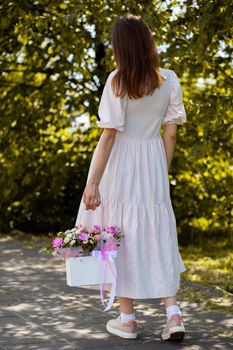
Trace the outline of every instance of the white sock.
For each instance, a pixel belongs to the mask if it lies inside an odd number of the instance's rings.
[[[121,322],[127,322],[132,320],[136,320],[135,314],[133,313],[128,314],[121,312],[120,315]]]
[[[167,307],[166,308],[166,315],[168,320],[170,319],[173,314],[177,314],[182,315],[182,314],[181,310],[180,310],[178,305],[171,305]]]

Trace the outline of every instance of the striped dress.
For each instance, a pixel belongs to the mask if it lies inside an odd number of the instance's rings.
[[[101,205],[94,210],[86,210],[82,198],[79,207],[76,224],[83,224],[89,226],[96,224],[106,226],[115,224],[121,227],[122,232],[125,236],[122,240],[118,252],[116,263],[118,278],[116,296],[138,299],[167,297],[176,295],[180,285],[180,273],[186,270],[179,251],[176,226],[176,221],[171,200],[168,176],[168,170],[165,151],[160,131],[162,124],[169,123],[181,124],[186,122],[186,115],[183,103],[181,86],[176,73],[172,70],[159,68],[165,79],[161,87],[155,90],[151,96],[145,96],[136,100],[132,100],[127,97],[119,98],[114,95],[111,86],[111,80],[117,70],[114,70],[110,73],[105,84],[99,106],[98,112],[100,119],[97,123],[98,128],[116,128],[117,132],[110,156],[99,186],[101,198]],[[99,143],[94,151],[87,178],[87,182],[91,175]]]

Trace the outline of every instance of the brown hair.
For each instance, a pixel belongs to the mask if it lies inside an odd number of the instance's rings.
[[[163,78],[159,71],[160,61],[156,46],[151,32],[147,24],[142,20],[140,16],[136,16],[131,14],[125,14],[117,18],[117,19],[111,30],[111,35],[113,51],[117,67],[117,71],[112,80],[112,87],[116,96],[124,97],[127,93],[130,99],[136,99],[146,95],[151,95],[155,89],[161,86]]]

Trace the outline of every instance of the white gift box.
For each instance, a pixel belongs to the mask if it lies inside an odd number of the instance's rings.
[[[72,257],[66,259],[66,272],[67,284],[70,286],[86,286],[99,284],[103,283],[115,283],[114,276],[115,272],[116,274],[114,261],[109,261],[100,259],[95,256],[84,256],[82,257]]]

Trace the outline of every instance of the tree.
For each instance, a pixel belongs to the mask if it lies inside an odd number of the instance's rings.
[[[166,39],[170,44],[162,58],[177,71],[178,75],[182,77],[182,82],[186,107],[189,121],[186,128],[181,131],[179,142],[179,151],[175,155],[173,171],[171,178],[177,182],[173,192],[175,209],[179,218],[180,228],[189,241],[190,237],[186,232],[196,233],[199,229],[206,233],[215,231],[228,230],[232,227],[232,186],[230,189],[232,170],[231,157],[232,143],[232,90],[233,80],[231,76],[232,53],[231,16],[233,5],[222,0],[208,1],[185,1],[184,5],[180,7],[179,13],[170,23],[170,29]],[[174,6],[173,2],[170,6]]]
[[[0,227],[5,230],[15,227],[28,231],[44,231],[69,227],[73,225],[84,186],[91,156],[101,132],[96,126],[98,102],[108,73],[114,68],[110,38],[110,28],[117,15],[127,12],[141,15],[149,25],[159,46],[162,67],[174,69],[181,79],[187,116],[187,126],[178,127],[178,142],[170,173],[171,191],[178,224],[179,232],[195,232],[199,230],[214,230],[229,227],[231,203],[229,199],[230,163],[230,152],[232,145],[230,116],[232,79],[230,74],[232,47],[230,32],[232,5],[223,0],[203,1],[109,1],[53,1],[33,2],[17,1],[2,1],[0,7],[1,13],[0,68],[2,75],[0,86],[1,111],[0,128],[0,185],[2,194],[0,199],[1,211]],[[89,116],[91,127],[87,130],[77,123],[83,115]]]

